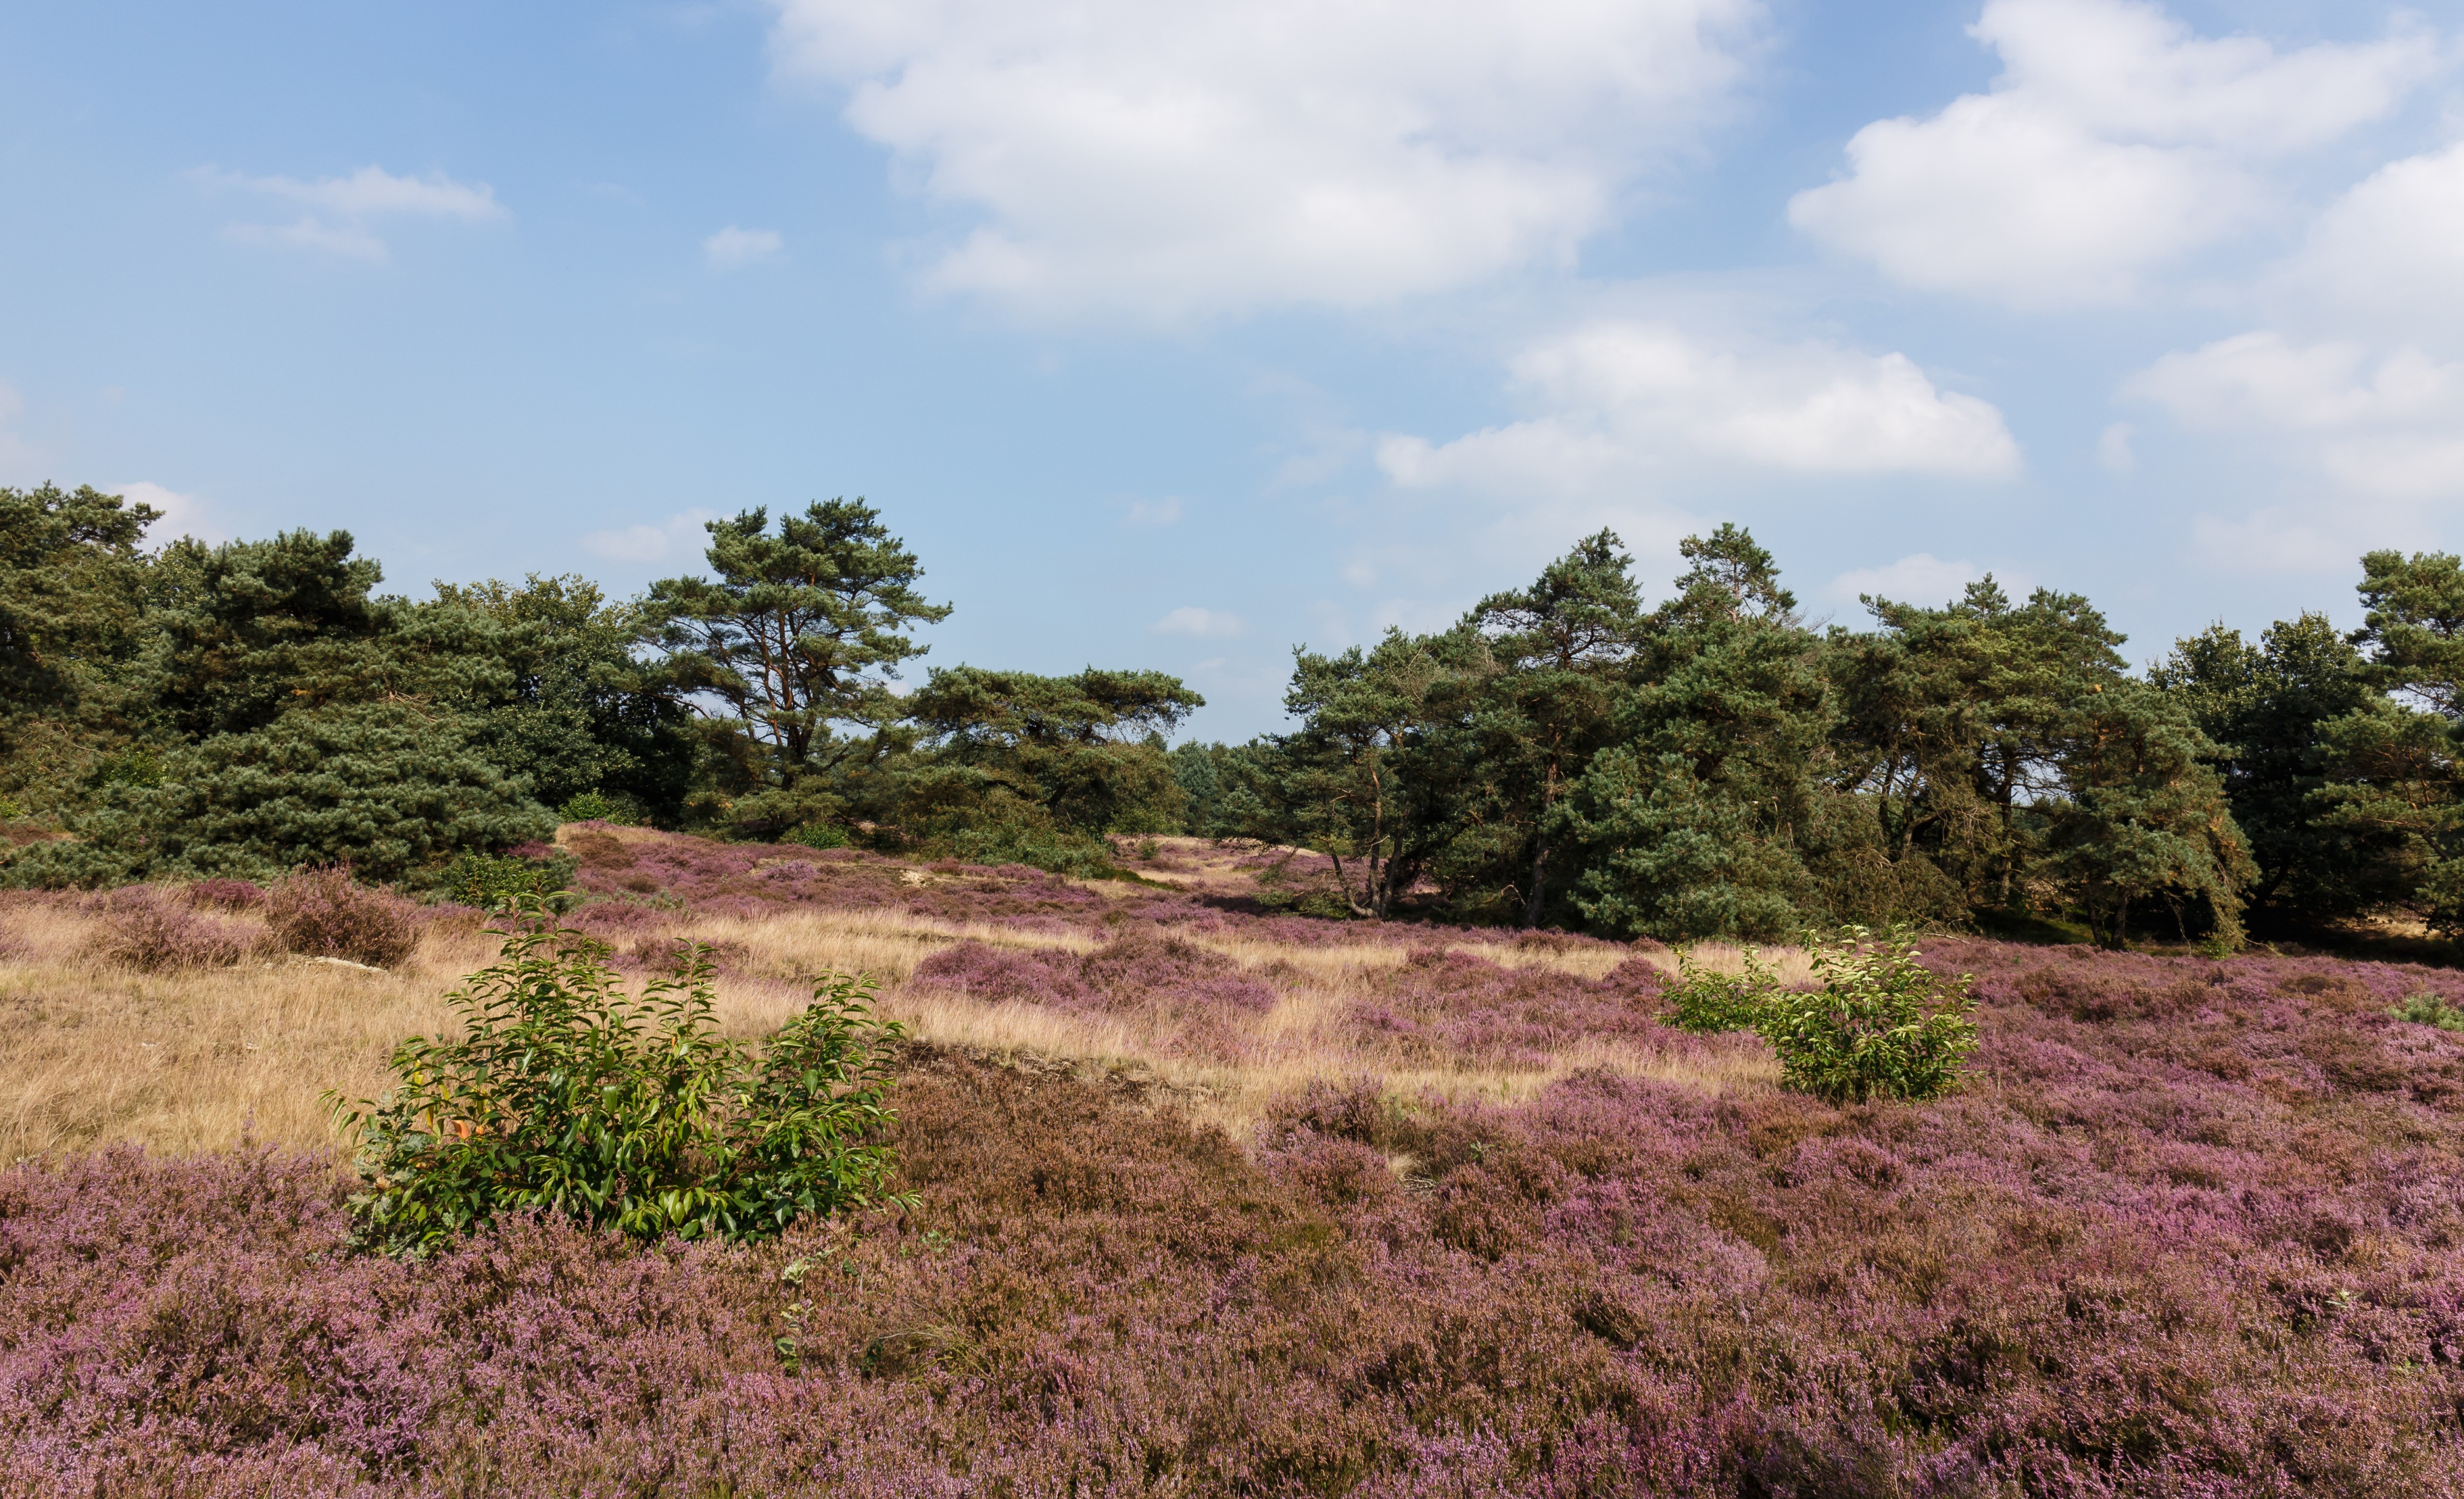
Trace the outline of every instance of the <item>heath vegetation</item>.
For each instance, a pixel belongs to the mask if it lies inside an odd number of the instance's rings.
[[[239,1495],[1474,1495],[1993,1496],[2457,1494],[2464,1483],[2464,983],[2440,938],[2464,925],[2455,716],[2464,590],[2455,558],[2369,556],[2358,635],[2305,615],[2251,642],[2211,630],[2139,677],[2086,600],[1979,584],[1942,608],[1871,600],[1870,628],[1809,627],[1760,545],[1732,528],[1690,540],[1671,597],[1650,605],[1605,532],[1443,632],[1295,657],[1288,735],[1167,747],[1199,699],[1162,672],[943,667],[892,693],[936,618],[916,561],[861,500],[713,522],[708,570],[618,603],[575,577],[389,597],[342,534],[145,550],[143,506],[48,489],[0,495],[0,1491]]]

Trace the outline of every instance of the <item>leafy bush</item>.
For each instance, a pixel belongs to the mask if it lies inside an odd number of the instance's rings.
[[[459,854],[444,868],[440,883],[450,898],[485,911],[497,911],[525,896],[549,897],[565,889],[576,862],[568,856],[560,859],[539,860],[472,851]]]
[[[424,1252],[502,1212],[541,1208],[637,1237],[743,1240],[774,1236],[800,1218],[883,1201],[892,1153],[876,1135],[894,1117],[883,1103],[892,1076],[887,1043],[902,1029],[871,1021],[865,980],[831,976],[817,985],[813,1002],[771,1038],[757,1060],[716,1027],[707,950],[697,950],[681,979],[654,981],[630,997],[606,963],[606,946],[555,922],[541,901],[525,898],[497,961],[447,997],[463,1021],[459,1040],[412,1037],[390,1059],[400,1084],[382,1100],[349,1108],[327,1094],[370,1189],[352,1199],[362,1244],[393,1252]]]
[[[113,961],[146,972],[234,966],[263,947],[265,935],[254,927],[186,909],[155,887],[134,885],[106,896],[105,917],[98,950]]]
[[[2388,1013],[2399,1020],[2431,1025],[2447,1031],[2464,1031],[2464,1010],[2450,1005],[2437,995],[2425,991],[2409,994],[2401,1005],[2390,1008]]]
[[[639,822],[629,799],[613,798],[595,790],[578,793],[566,800],[558,810],[559,823],[600,822],[619,826],[631,826]]]
[[[841,849],[849,846],[847,831],[836,825],[825,823],[807,823],[781,836],[780,842],[798,845],[820,850]]]
[[[1681,952],[1679,979],[1663,992],[1672,1006],[1667,1018],[1671,1026],[1699,1033],[1757,1029],[1767,1003],[1781,987],[1775,972],[1761,961],[1758,951],[1749,948],[1745,955],[1745,972],[1741,975],[1727,975],[1698,965],[1689,955]]]
[[[1773,989],[1761,1003],[1758,1029],[1776,1050],[1786,1085],[1835,1103],[1886,1096],[1923,1101],[1955,1087],[1962,1061],[1977,1043],[1969,976],[1944,980],[1920,965],[1912,937],[1902,928],[1878,937],[1863,927],[1848,926],[1837,938],[1815,945],[1814,967],[1821,987],[1806,992]]]
[[[386,967],[407,956],[417,939],[413,904],[391,892],[358,884],[347,866],[305,870],[282,881],[266,900],[267,923],[285,950],[310,956],[334,958]]]

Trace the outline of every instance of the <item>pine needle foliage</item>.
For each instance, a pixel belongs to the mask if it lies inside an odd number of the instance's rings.
[[[881,1134],[895,1118],[886,1104],[900,1025],[872,1020],[867,979],[833,975],[818,983],[813,1003],[774,1034],[757,1056],[717,1029],[708,949],[695,945],[681,974],[627,995],[599,941],[557,924],[546,904],[533,895],[510,907],[501,958],[447,997],[463,1021],[460,1037],[406,1039],[390,1059],[400,1084],[380,1101],[326,1098],[368,1187],[351,1199],[361,1247],[421,1255],[505,1212],[544,1209],[637,1238],[753,1240],[776,1236],[798,1219],[897,1201],[885,1191],[894,1159]]]

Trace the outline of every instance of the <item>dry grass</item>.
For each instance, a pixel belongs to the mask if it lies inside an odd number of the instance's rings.
[[[431,927],[395,971],[378,973],[295,959],[221,970],[143,975],[98,957],[99,919],[70,901],[13,903],[0,918],[0,1161],[127,1140],[177,1154],[215,1149],[244,1137],[311,1149],[332,1141],[319,1094],[371,1095],[388,1083],[383,1063],[397,1040],[451,1025],[441,995],[494,957],[494,939],[471,928]],[[1612,1041],[1574,1044],[1537,1067],[1501,1068],[1380,1049],[1340,1024],[1349,1001],[1406,960],[1407,949],[1388,942],[1301,948],[1233,934],[1194,937],[1271,984],[1283,998],[1251,1025],[1237,1063],[1185,1047],[1166,1021],[1142,1015],[1097,1017],[1016,1002],[992,1003],[907,982],[921,959],[956,941],[1088,952],[1096,939],[880,911],[793,910],[772,918],[680,917],[665,934],[718,943],[731,955],[715,995],[722,1025],[739,1037],[765,1035],[806,1001],[814,979],[830,972],[869,972],[883,981],[880,1008],[923,1040],[994,1057],[1027,1058],[1145,1081],[1227,1127],[1244,1127],[1275,1097],[1311,1083],[1377,1078],[1391,1093],[1516,1099],[1580,1069],[1599,1069],[1712,1090],[1770,1085],[1776,1073],[1759,1051],[1711,1057]],[[1561,951],[1463,942],[1458,948],[1506,965],[1597,979],[1634,950],[1590,943]],[[1698,958],[1732,969],[1743,955],[1707,945]],[[1777,953],[1783,975],[1802,974],[1803,954]],[[1673,969],[1674,956],[1659,951],[1648,959]]]

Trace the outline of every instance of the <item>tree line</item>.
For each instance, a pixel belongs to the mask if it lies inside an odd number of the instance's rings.
[[[1325,851],[1334,877],[1288,895],[1305,909],[1384,919],[1404,914],[1673,938],[1776,937],[1844,922],[2073,923],[2111,944],[2148,935],[2225,942],[2389,915],[2464,933],[2464,571],[2454,556],[2375,552],[2363,559],[2364,628],[2346,636],[2310,613],[2249,639],[2217,626],[2134,676],[2106,620],[2082,597],[2042,589],[2015,602],[1990,576],[1941,607],[1867,598],[1867,628],[1809,625],[1767,551],[1735,526],[1686,540],[1673,591],[1652,604],[1614,533],[1586,538],[1527,587],[1485,598],[1452,628],[1328,653],[1296,649],[1286,732],[1235,745],[1167,742],[1203,699],[1166,672],[1094,668],[1067,676],[958,665],[902,679],[925,652],[914,633],[951,611],[923,592],[920,561],[860,498],[711,521],[705,570],[616,601],[578,575],[435,587],[425,601],[379,593],[383,570],[342,532],[147,548],[154,511],[100,492],[0,489],[0,881],[22,886],[270,873],[320,862],[415,886],[464,855],[504,851],[588,815],[749,838],[1112,872],[1111,836],[1188,832]]]

